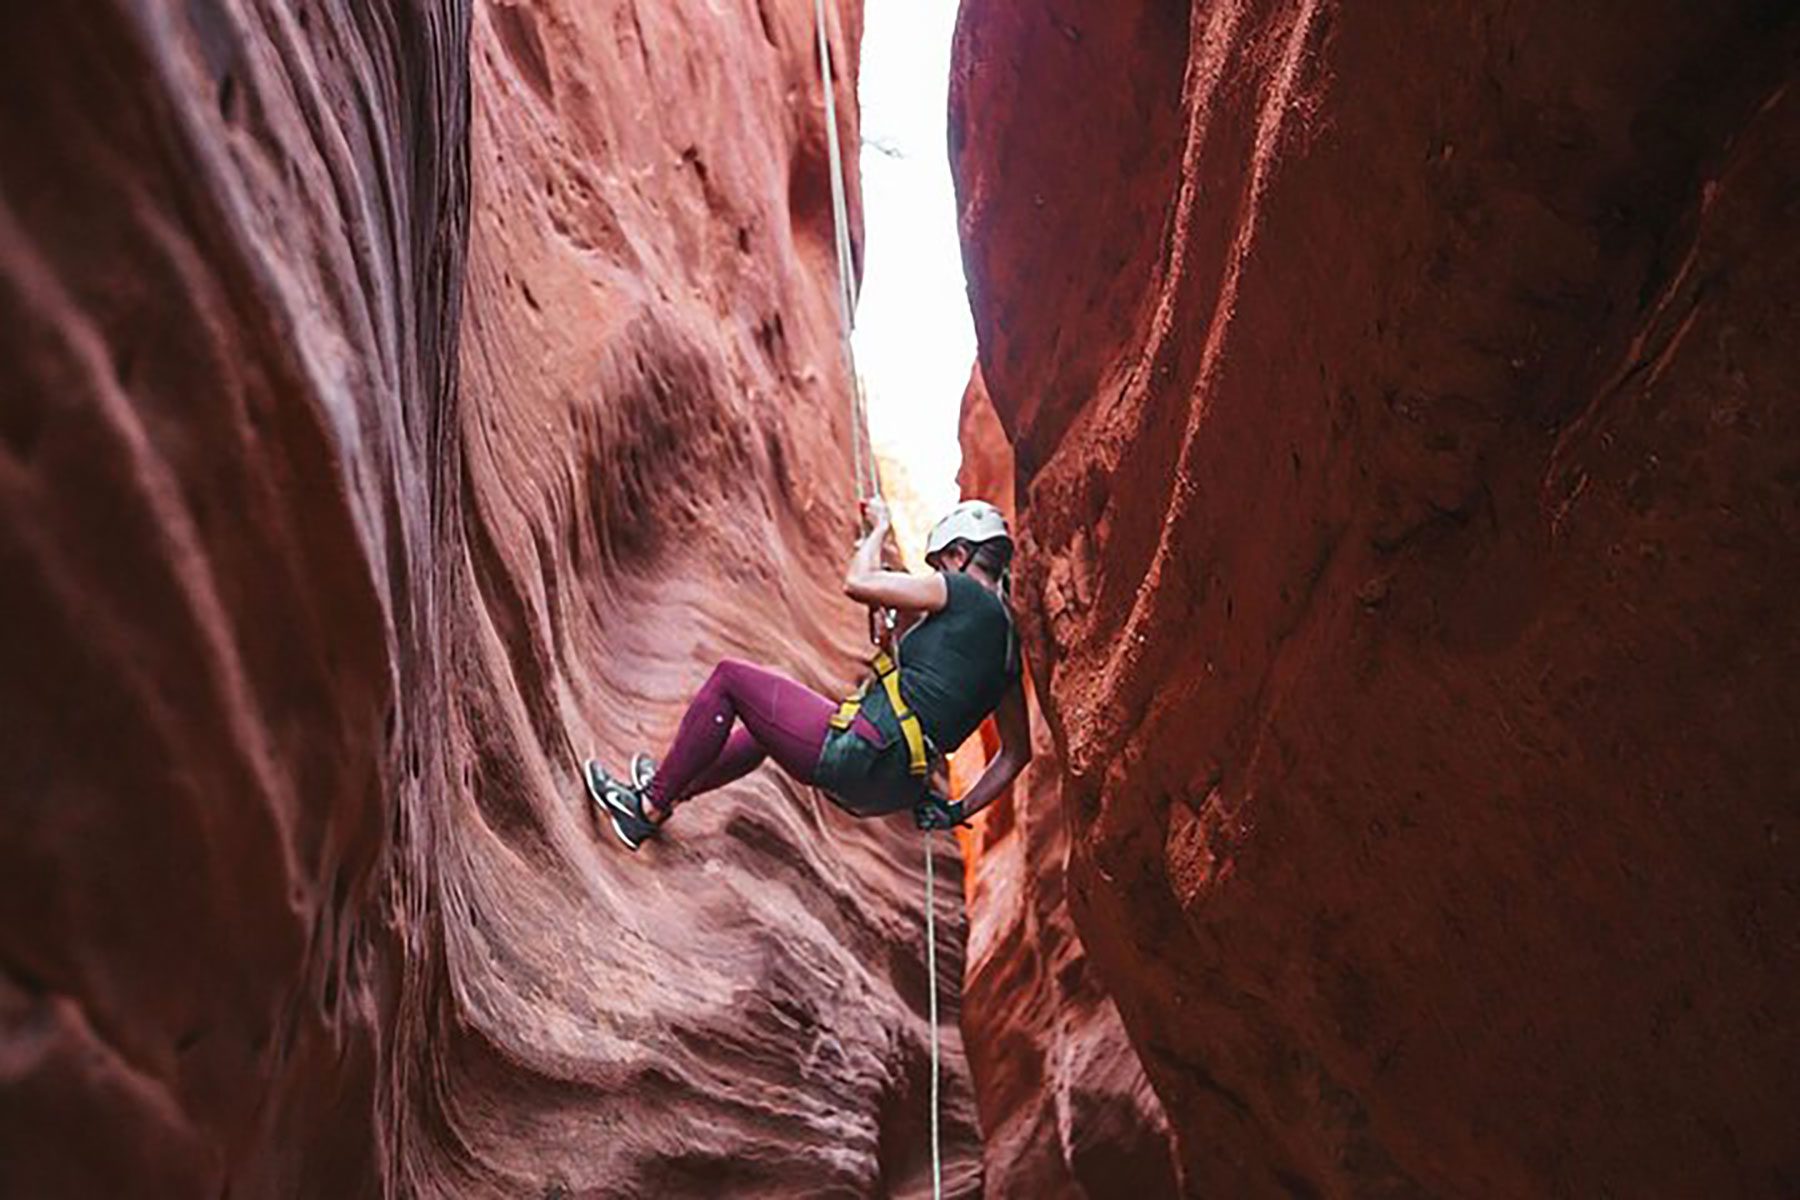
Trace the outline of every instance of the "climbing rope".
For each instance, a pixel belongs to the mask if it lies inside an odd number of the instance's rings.
[[[933,1200],[942,1200],[939,1116],[939,1086],[938,993],[935,945],[935,872],[931,841],[931,832],[928,828],[924,833],[926,892],[926,930],[929,997],[928,1008],[931,1065],[930,1080],[930,1131],[932,1160]]]
[[[834,82],[824,0],[815,0],[819,65],[823,89],[831,186],[835,253],[838,270],[841,345],[851,390],[851,435],[858,509],[864,500],[881,495],[879,475],[868,439],[866,401],[857,369],[851,337],[856,296],[846,190],[836,114]],[[935,942],[935,871],[930,830],[923,830],[930,1060],[930,1129],[933,1200],[942,1200],[941,1146],[939,1121],[940,1053],[938,1025],[938,993]],[[879,642],[881,621],[871,620],[871,637]]]
[[[851,435],[857,502],[880,495],[879,477],[868,442],[866,404],[854,354],[852,331],[857,296],[852,245],[850,240],[847,195],[835,103],[835,90],[824,0],[815,0],[819,63],[823,88],[830,180],[840,316],[840,342],[851,391]]]

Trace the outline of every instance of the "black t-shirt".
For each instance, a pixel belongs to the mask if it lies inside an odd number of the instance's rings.
[[[947,606],[925,618],[901,639],[899,650],[901,692],[936,747],[946,754],[954,751],[997,706],[1016,675],[1017,665],[1008,663],[1012,622],[1003,600],[975,579],[961,572],[941,572],[947,587]]]

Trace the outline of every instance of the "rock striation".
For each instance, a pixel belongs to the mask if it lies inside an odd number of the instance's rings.
[[[834,586],[851,525],[848,403],[837,353],[824,132],[811,3],[429,2],[12,5],[1,18],[0,231],[0,817],[0,1190],[5,1195],[915,1195],[929,1189],[921,841],[906,823],[853,823],[765,771],[683,813],[669,839],[630,857],[594,822],[577,777],[578,756],[660,742],[714,658],[754,657],[834,692],[853,676],[863,622]],[[978,1139],[953,986],[945,994],[947,1192],[980,1191]],[[858,5],[831,5],[844,134],[854,147]],[[939,847],[941,966],[955,980],[963,951],[958,858]]]
[[[1800,373],[1790,334],[1800,297],[1800,104],[1791,3],[1339,6],[1310,0],[1219,0],[1059,8],[966,0],[952,75],[952,144],[982,372],[1016,456],[1029,646],[1073,824],[1069,893],[1077,929],[1168,1113],[1193,1195],[1791,1195],[1799,1187],[1800,887],[1796,887],[1800,548]]]
[[[976,817],[966,839],[969,947],[962,1020],[983,1129],[987,1187],[991,1195],[1051,1198],[1164,1197],[1178,1193],[1170,1128],[1109,996],[1099,982],[1069,914],[1065,881],[1070,844],[1061,788],[1062,769],[1040,708],[1028,691],[1034,759],[1008,793]],[[962,462],[958,477],[964,496],[990,499],[1014,518],[1011,453],[977,367],[964,396],[960,425]],[[991,723],[957,755],[957,773],[971,784],[999,743]]]

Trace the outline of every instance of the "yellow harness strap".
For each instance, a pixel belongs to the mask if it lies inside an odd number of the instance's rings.
[[[900,691],[898,670],[890,656],[884,651],[876,654],[870,664],[886,693],[907,745],[909,754],[909,773],[915,778],[925,778],[931,770],[922,727],[917,717],[904,702]],[[858,713],[867,694],[868,686],[866,682],[842,702],[829,723],[836,730],[848,730]]]

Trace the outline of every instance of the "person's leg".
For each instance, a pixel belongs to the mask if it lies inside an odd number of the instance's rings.
[[[752,771],[766,759],[766,753],[748,730],[740,726],[733,730],[718,757],[688,787],[688,795],[698,795],[715,790],[737,780]]]
[[[738,777],[755,766],[760,757],[752,757],[749,744],[737,738],[735,751],[727,757],[732,722],[739,719],[758,754],[767,754],[801,783],[810,783],[837,703],[783,676],[749,664],[729,660],[719,664],[691,702],[668,752],[658,769],[646,799],[655,817],[665,817],[675,804]]]

